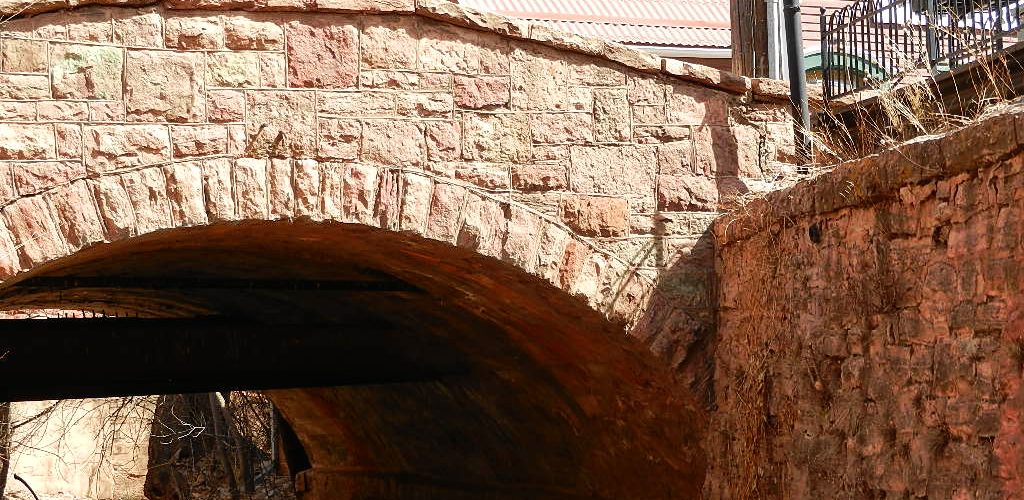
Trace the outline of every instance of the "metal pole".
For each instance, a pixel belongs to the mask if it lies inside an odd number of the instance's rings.
[[[808,100],[806,85],[806,77],[802,46],[802,41],[800,27],[800,0],[783,0],[787,45],[790,87],[794,113],[797,123],[797,130],[799,153],[803,158],[809,160],[812,154],[812,146],[810,130],[810,120]]]

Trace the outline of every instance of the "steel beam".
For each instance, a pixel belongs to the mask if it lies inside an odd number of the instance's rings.
[[[455,351],[425,335],[397,331],[387,325],[263,324],[217,319],[153,319],[97,318],[93,319],[56,319],[0,320],[0,401],[10,401],[201,392],[220,390],[250,390],[395,383],[434,380],[464,372],[464,364]]]

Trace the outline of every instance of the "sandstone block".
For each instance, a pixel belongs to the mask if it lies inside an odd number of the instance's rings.
[[[0,123],[0,160],[34,160],[55,158],[56,148],[54,130],[52,125],[23,124],[8,124]]]
[[[498,191],[496,190],[505,191],[509,190],[508,166],[503,164],[475,163],[461,164],[456,164],[452,175],[455,179],[473,184],[487,190]]]
[[[695,85],[679,83],[672,86],[669,91],[666,111],[668,123],[673,123],[693,125],[728,125],[728,102],[724,94]]]
[[[249,87],[258,87],[260,83],[260,74],[259,59],[256,53],[250,52],[212,52],[207,54],[207,85],[214,87],[228,87],[232,88]]]
[[[163,47],[163,24],[161,15],[154,11],[147,11],[123,16],[115,15],[113,22],[113,40],[115,44],[134,47]]]
[[[270,159],[268,167],[268,205],[269,215],[272,220],[291,219],[294,215],[295,192],[293,187],[292,160],[284,159]],[[310,162],[313,160],[295,160],[295,162]]]
[[[354,164],[349,167],[345,174],[343,190],[344,221],[367,224],[372,222],[376,196],[376,191],[378,172],[376,167]]]
[[[419,67],[424,70],[431,71],[442,71],[456,73],[478,73],[480,66],[480,56],[479,47],[472,42],[478,39],[476,32],[442,23],[428,23],[420,24],[420,42],[418,52]]]
[[[318,92],[318,110],[321,115],[356,116],[366,117],[385,116],[396,116],[395,94],[382,92],[365,92]]]
[[[271,88],[283,88],[287,86],[287,68],[285,55],[277,53],[258,53],[259,65],[260,84],[264,87]]]
[[[23,121],[34,121],[36,118],[36,102],[27,102],[9,101],[7,102],[0,102],[0,120]]]
[[[170,157],[169,135],[166,127],[157,125],[105,125],[101,126],[86,126],[84,132],[84,153],[86,165],[90,172],[105,172],[125,168],[156,164],[168,161]]]
[[[248,120],[246,130],[248,138],[247,150],[251,155],[277,157],[310,157],[316,153],[316,121],[315,104],[313,92],[279,91],[257,91],[247,93]]]
[[[28,75],[0,74],[0,99],[45,99],[50,97],[51,93],[49,80],[46,75]]]
[[[272,21],[259,16],[246,14],[242,15],[224,16],[225,47],[234,50],[256,50],[260,51],[273,50],[280,50],[284,48],[284,30],[282,26]]]
[[[262,220],[268,218],[267,167],[268,159],[240,158],[234,162],[234,191],[237,216],[243,220],[247,219]]]
[[[318,157],[336,159],[356,159],[359,155],[361,135],[361,125],[358,120],[350,119],[320,119],[319,126]]]
[[[527,116],[523,114],[489,114],[467,113],[464,115],[463,138],[463,158],[471,160],[498,162],[525,162],[530,160],[530,126]]]
[[[88,120],[88,107],[85,102],[65,101],[41,101],[37,103],[38,117],[38,121],[84,121]]]
[[[344,220],[344,200],[343,200],[345,176],[348,167],[342,163],[326,162],[320,164],[320,172],[321,184],[320,188],[321,196],[320,210],[324,219],[334,220],[339,221]]]
[[[510,77],[498,76],[455,76],[454,81],[454,98],[456,106],[469,109],[488,109],[498,107],[507,107],[510,100]]]
[[[52,44],[50,51],[50,71],[54,97],[62,99],[120,99],[122,94],[122,72],[124,68],[124,52],[121,48],[92,45],[65,44]]]
[[[690,210],[713,211],[717,209],[718,199],[718,189],[714,179],[702,176],[685,176],[661,175],[658,179],[658,209],[664,211],[683,211]]]
[[[203,169],[201,163],[197,161],[177,162],[164,168],[164,173],[167,184],[167,194],[173,227],[183,227],[205,225],[208,221],[204,199]]]
[[[331,20],[293,21],[287,24],[286,31],[288,50],[288,80],[291,87],[342,88],[355,86],[358,74],[358,31],[355,26],[347,24],[339,24]]]
[[[460,227],[462,210],[467,193],[466,189],[460,186],[438,182],[434,184],[433,192],[425,235],[429,238],[450,243],[454,243]]]
[[[593,93],[594,99],[594,140],[601,142],[623,142],[630,140],[630,128],[629,107],[625,89],[595,89]]]
[[[546,144],[588,143],[593,141],[593,115],[586,113],[535,113],[530,115],[530,122],[533,143]]]
[[[658,146],[657,152],[658,158],[658,162],[661,174],[675,176],[686,175],[698,173],[694,171],[694,147],[692,142],[688,141],[680,141],[668,143]]]
[[[77,124],[59,123],[53,126],[56,136],[57,158],[64,160],[76,158],[82,158],[82,126]]]
[[[454,108],[453,98],[451,93],[438,92],[436,93],[406,93],[396,94],[396,113],[400,116],[406,116],[424,118],[444,118],[451,119]]]
[[[220,21],[219,16],[207,16],[171,15],[166,18],[164,24],[164,38],[166,47],[180,49],[216,49],[223,48],[223,41],[225,37],[224,27]]]
[[[84,178],[86,174],[84,166],[79,162],[0,162],[1,168],[5,169],[10,168],[13,175],[14,184],[20,196],[26,196],[33,195],[52,188],[68,184],[73,180]]]
[[[231,178],[232,174],[232,161],[227,158],[204,160],[202,164],[203,186],[203,191],[207,216],[212,221],[228,221],[236,219],[236,210],[232,192]]]
[[[93,201],[90,189],[85,180],[79,180],[69,185],[51,192],[48,198],[53,208],[56,219],[64,240],[72,251],[78,250],[86,246],[104,241],[104,231],[100,216],[96,205]]]
[[[134,210],[119,176],[104,176],[97,179],[88,181],[92,186],[94,198],[99,209],[104,229],[104,233],[106,241],[116,241],[130,236],[134,232],[135,222]]]
[[[483,255],[496,258],[500,258],[503,246],[504,237],[507,230],[507,221],[500,203],[494,200],[482,197],[475,194],[469,194],[463,210],[463,221],[457,237],[457,246],[476,251]]]
[[[418,166],[424,161],[426,149],[423,123],[410,121],[384,121],[376,120],[363,123],[362,154],[363,161],[383,165],[406,166]]]
[[[411,69],[416,68],[416,62],[419,38],[417,25],[418,19],[413,16],[375,16],[365,18],[365,27],[360,38],[362,68]]]
[[[427,153],[427,159],[430,161],[455,161],[461,157],[461,125],[457,122],[446,122],[432,121],[425,124],[425,134]]]
[[[162,168],[146,168],[139,170],[131,171],[121,175],[122,181],[134,211],[136,224],[135,229],[139,235],[170,227],[171,223],[170,207],[167,195],[167,182]]]
[[[529,272],[533,272],[536,266],[538,249],[544,222],[539,216],[518,205],[511,205],[509,212],[508,233],[505,240],[501,259]]]
[[[649,201],[653,201],[657,165],[654,147],[639,146],[575,146],[570,149],[571,160],[569,176],[571,189],[578,192],[633,196]]]
[[[125,106],[128,117],[133,121],[168,121],[172,122],[201,121],[205,113],[204,76],[202,54],[162,51],[130,50],[127,57]]]
[[[22,198],[3,208],[3,220],[17,249],[22,269],[29,269],[54,259],[66,253],[65,246],[61,234],[54,224],[54,217],[48,203],[41,197]]]
[[[74,41],[83,41],[109,43],[112,38],[112,25],[110,12],[106,11],[86,8],[68,11],[65,15],[67,24],[67,39]]]
[[[556,190],[562,190],[567,187],[566,176],[567,171],[565,166],[561,164],[528,164],[522,165],[516,164],[511,166],[512,187],[520,191],[529,192]]]
[[[236,122],[240,122],[244,120],[245,107],[245,95],[243,91],[229,90],[209,90],[207,93],[207,111],[209,120],[217,123]]]
[[[412,174],[407,174],[402,177],[402,199],[400,221],[399,227],[403,231],[407,231],[416,234],[424,234],[427,224],[430,210],[431,198],[434,188],[434,182],[428,177]]]
[[[173,154],[174,158],[182,158],[222,154],[226,154],[228,149],[228,136],[226,127],[211,125],[175,125],[170,127],[170,135]]]
[[[568,110],[569,106],[568,93],[569,85],[569,71],[562,55],[551,49],[522,46],[517,46],[511,56],[512,80],[512,103],[514,108],[545,111]]]
[[[295,205],[295,216],[316,220],[321,217],[321,180],[320,163],[310,160],[295,160],[293,164],[293,178]]]
[[[578,195],[562,197],[560,205],[561,219],[577,233],[584,236],[600,237],[622,236],[628,234],[629,222],[629,213],[628,202],[624,199],[618,198]]]
[[[561,285],[560,278],[567,248],[569,244],[573,241],[571,233],[556,224],[549,223],[544,226],[539,245],[537,265],[537,274],[557,287]]]
[[[2,41],[2,48],[0,48],[0,65],[6,73],[46,73],[48,68],[47,55],[47,42],[43,41],[7,38]]]
[[[89,120],[93,122],[121,122],[125,121],[126,113],[125,103],[122,101],[88,101],[89,115]]]

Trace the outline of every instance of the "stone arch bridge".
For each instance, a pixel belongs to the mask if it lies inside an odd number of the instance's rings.
[[[171,0],[153,5],[114,1],[85,6],[46,1],[0,3],[0,163],[0,304],[5,309],[51,308],[95,311],[109,318],[5,322],[2,334],[9,353],[2,370],[7,399],[244,387],[267,389],[296,432],[312,466],[297,479],[305,498],[685,498],[698,496],[706,471],[701,447],[711,375],[706,351],[714,324],[713,261],[707,228],[721,207],[768,185],[794,153],[786,100],[775,82],[750,80],[434,0]]]

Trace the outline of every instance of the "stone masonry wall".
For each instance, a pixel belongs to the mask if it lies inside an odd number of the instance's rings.
[[[483,234],[435,234],[486,253],[516,233],[525,240],[540,240],[544,229],[524,213],[562,229],[588,249],[566,250],[566,239],[544,243],[558,265],[599,255],[650,285],[619,318],[639,326],[635,331],[675,365],[684,362],[691,344],[712,330],[711,245],[704,232],[720,208],[744,193],[768,188],[794,154],[786,99],[777,82],[747,79],[467,9],[439,0],[299,2],[170,2],[143,7],[95,6],[23,16],[73,6],[63,1],[4,2],[0,14],[20,16],[0,24],[0,220],[13,236],[0,242],[0,279],[85,246],[160,229],[227,220],[305,218],[366,222],[400,231],[403,216],[418,221],[416,211],[483,224]],[[608,282],[601,291],[574,290],[601,308],[601,296],[622,295]],[[474,195],[497,201],[498,212],[475,212]],[[388,200],[397,200],[402,216],[388,218]],[[552,280],[572,289],[573,277],[559,276],[557,266]]]
[[[717,408],[708,440],[710,467],[705,488],[707,498],[939,498],[971,499],[1020,498],[1024,489],[1024,436],[1022,432],[1024,345],[1024,276],[1021,272],[1024,197],[1024,109],[1019,105],[1004,113],[944,137],[923,138],[891,151],[839,166],[828,174],[773,194],[717,222],[720,322],[715,389]]]

